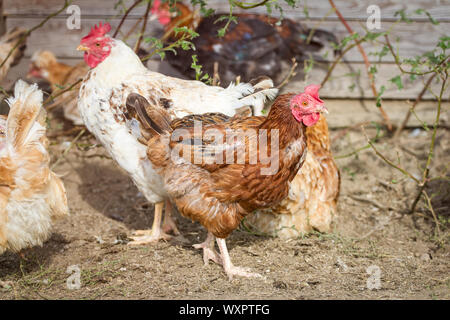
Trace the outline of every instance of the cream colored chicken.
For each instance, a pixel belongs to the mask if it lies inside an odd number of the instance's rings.
[[[19,47],[15,49],[9,57],[8,56],[9,53],[16,44],[21,37],[25,35],[26,30],[22,28],[18,28],[16,27],[11,30],[5,34],[0,38],[0,65],[8,57],[8,58],[0,69],[0,81],[4,79],[8,72],[10,68],[18,63],[22,57],[26,46],[24,41]]]
[[[332,156],[327,121],[323,116],[316,125],[306,128],[307,152],[305,163],[290,184],[288,196],[278,206],[258,211],[254,214],[247,217],[247,221],[260,231],[284,238],[297,237],[301,234],[316,230],[322,232],[329,232],[337,212],[337,202],[340,186],[340,178],[339,171]]]
[[[8,117],[0,116],[0,254],[7,250],[19,252],[23,249],[41,244],[50,237],[52,223],[55,218],[62,217],[68,214],[68,209],[65,189],[61,180],[49,168],[50,157],[47,150],[48,142],[46,135],[45,111],[42,107],[43,93],[34,85],[29,85],[20,79],[15,86],[15,96],[9,99],[10,111]]]
[[[52,90],[54,93],[63,88],[66,88],[80,80],[86,75],[89,70],[89,68],[83,61],[73,66],[58,62],[54,54],[49,51],[38,51],[33,54],[29,71],[27,77],[31,77],[42,78],[46,80],[51,84]],[[65,118],[71,121],[76,125],[84,125],[77,107],[77,100],[80,83],[70,90],[65,92],[59,96],[57,96],[51,106],[62,106]]]

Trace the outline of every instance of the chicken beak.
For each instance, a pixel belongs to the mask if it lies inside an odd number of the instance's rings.
[[[328,109],[323,105],[322,105],[317,108],[317,112],[322,113],[328,114]]]
[[[85,46],[81,45],[80,45],[75,49],[78,51],[85,51],[89,50],[89,48]]]

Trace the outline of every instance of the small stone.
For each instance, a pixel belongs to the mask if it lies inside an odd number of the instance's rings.
[[[104,240],[100,237],[102,236],[95,236],[95,238],[97,242],[97,243],[102,244],[104,243]]]
[[[425,253],[420,256],[420,260],[424,261],[425,262],[429,262],[431,260],[431,256],[427,253]]]

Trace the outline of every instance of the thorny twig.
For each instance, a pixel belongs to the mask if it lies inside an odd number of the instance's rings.
[[[441,232],[440,229],[439,224],[440,224],[435,213],[432,205],[431,200],[426,191],[423,191],[423,195],[425,196],[427,203],[427,205],[432,214],[434,220],[436,225],[436,229],[438,233],[439,236]]]
[[[413,203],[411,208],[410,213],[413,213],[419,200],[421,197],[428,181],[428,177],[430,169],[431,161],[434,154],[434,150],[437,131],[438,126],[440,118],[442,99],[443,94],[445,89],[448,78],[448,70],[445,70],[445,76],[442,80],[442,84],[438,100],[437,112],[435,121],[433,125],[433,131],[426,163],[425,168],[423,172],[422,180],[419,184],[420,188],[418,194]]]
[[[144,19],[141,31],[140,33],[136,44],[134,50],[136,53],[138,52],[144,35],[147,24],[148,19],[148,15],[151,8],[152,1],[148,1],[147,7],[144,15]]]
[[[243,9],[250,9],[255,8],[259,6],[261,6],[267,3],[270,0],[262,0],[261,2],[257,3],[248,3],[240,2],[233,0],[232,1],[232,3],[237,6]]]
[[[332,73],[332,72],[336,66],[347,52],[356,46],[358,46],[362,41],[363,43],[363,39],[358,39],[352,44],[348,46],[343,50],[341,52],[338,57],[334,60],[332,64],[328,70],[327,73],[321,83],[322,88],[324,85],[329,79]]]
[[[295,71],[298,65],[298,64],[295,58],[292,58],[292,65],[286,77],[285,78],[276,88],[280,89],[288,83],[294,76],[295,78],[296,73]]]
[[[370,71],[371,66],[367,56],[364,50],[360,44],[357,44],[358,49],[360,52],[363,58],[369,78],[372,90],[374,97],[378,97],[378,92],[375,85],[375,81],[374,76]],[[338,17],[351,35],[355,34],[354,33],[354,32],[338,9],[337,8],[334,3],[333,0],[329,0],[330,5],[333,7]],[[389,131],[392,130],[392,125],[388,116],[384,110],[381,105],[378,107]]]
[[[86,130],[87,129],[83,128],[76,137],[72,140],[70,144],[64,151],[60,157],[55,161],[51,167],[51,169],[53,169],[58,165],[62,158],[64,158],[73,146],[81,137],[86,131]]]
[[[419,104],[422,99],[423,96],[427,90],[435,76],[437,76],[435,72],[428,80],[425,85],[421,92],[419,94],[411,107],[409,111],[406,115],[400,126],[397,128],[393,138],[395,141],[399,136],[400,134],[407,124],[412,113],[415,109],[418,103]]]
[[[394,60],[397,66],[402,73],[407,74],[420,76],[425,75],[431,73],[437,73],[437,68],[444,63],[450,58],[450,55],[447,55],[436,67],[431,70],[423,72],[416,72],[404,70],[401,65],[400,59],[399,58],[397,54],[395,53],[393,48],[390,42],[388,35],[384,35],[386,42],[386,44],[389,49],[389,50],[394,58]]]
[[[54,94],[50,95],[43,103],[43,105],[45,105],[59,96],[66,92],[71,90],[80,83],[81,83],[83,79],[80,79],[78,80],[66,88],[63,89],[58,91]],[[51,110],[57,106],[58,105],[53,105],[48,108],[47,107],[47,111]]]
[[[370,146],[381,159],[385,162],[392,167],[393,167],[401,172],[405,175],[412,179],[416,182],[419,183],[420,181],[410,173],[408,171],[392,162],[391,160],[387,159],[384,155],[380,153],[374,145],[372,140],[370,139],[365,131],[364,126],[361,126],[364,135],[367,140],[367,141]]]
[[[144,0],[137,0],[127,9],[122,18],[117,28],[112,37],[115,38],[119,32],[121,27],[128,16],[128,15],[137,5],[143,1]]]

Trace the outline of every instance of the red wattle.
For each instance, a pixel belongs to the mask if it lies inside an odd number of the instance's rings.
[[[320,113],[314,113],[306,115],[305,114],[302,118],[302,121],[305,126],[311,126],[315,124],[319,119],[320,117]]]
[[[89,67],[94,68],[103,60],[97,57],[92,54],[85,52],[84,57],[85,62],[86,62]]]

